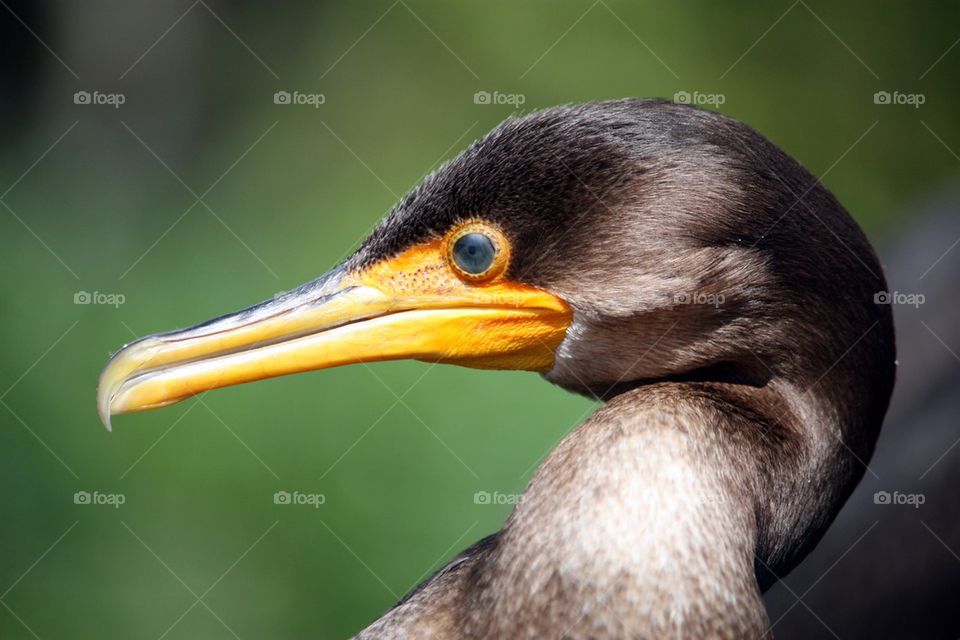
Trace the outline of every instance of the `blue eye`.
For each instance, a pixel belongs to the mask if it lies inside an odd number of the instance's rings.
[[[466,273],[472,275],[480,275],[490,269],[494,262],[496,255],[496,249],[492,240],[484,234],[475,232],[466,234],[457,239],[452,248],[452,257],[457,267]]]

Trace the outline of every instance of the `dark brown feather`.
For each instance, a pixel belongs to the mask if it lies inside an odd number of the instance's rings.
[[[463,553],[361,634],[361,638],[487,638],[758,637],[768,624],[759,594],[777,577],[789,571],[813,548],[864,472],[883,420],[894,379],[895,355],[890,306],[874,304],[874,293],[887,289],[879,263],[859,227],[815,177],[753,129],[718,114],[661,100],[627,100],[560,107],[508,120],[412,190],[343,267],[349,270],[378,261],[468,218],[486,218],[499,224],[514,242],[513,278],[549,290],[572,305],[575,318],[547,380],[609,402],[565,439],[541,466],[503,530]]]

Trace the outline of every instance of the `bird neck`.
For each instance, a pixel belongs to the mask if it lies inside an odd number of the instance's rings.
[[[660,383],[631,390],[612,399],[590,419],[565,438],[536,473],[520,503],[504,527],[487,562],[479,570],[480,597],[471,605],[490,612],[484,624],[499,626],[490,637],[516,637],[518,628],[539,629],[537,620],[550,620],[551,631],[570,637],[764,637],[768,625],[755,572],[755,554],[758,544],[758,485],[753,470],[764,464],[763,454],[751,446],[750,426],[756,427],[755,417],[744,411],[732,411],[716,389],[694,383]]]

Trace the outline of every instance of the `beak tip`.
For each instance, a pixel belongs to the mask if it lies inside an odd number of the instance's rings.
[[[108,432],[112,432],[111,416],[110,401],[109,397],[105,397],[106,394],[104,394],[98,391],[97,406],[98,413],[100,420],[103,424]]]
[[[101,375],[97,391],[97,412],[100,420],[108,432],[112,432],[111,418],[113,413],[114,398],[118,387],[118,378],[116,374],[115,367],[116,359],[113,359],[105,368]]]

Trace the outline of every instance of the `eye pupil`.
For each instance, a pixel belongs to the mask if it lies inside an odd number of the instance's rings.
[[[496,250],[492,240],[486,235],[479,233],[467,233],[456,240],[452,250],[452,257],[457,266],[468,274],[477,275],[484,273],[492,266],[495,258]]]

